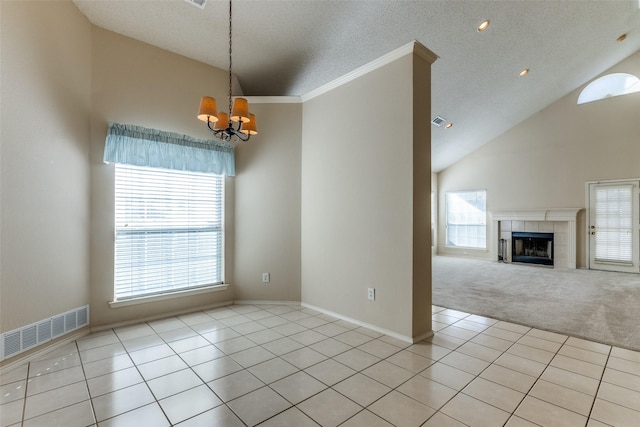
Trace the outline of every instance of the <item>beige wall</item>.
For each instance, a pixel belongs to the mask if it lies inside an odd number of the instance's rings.
[[[444,197],[447,190],[487,189],[487,210],[491,212],[510,209],[543,208],[585,208],[585,183],[589,181],[640,177],[640,93],[611,98],[583,105],[575,105],[583,86],[557,101],[457,163],[439,173],[439,253],[461,253],[445,247]],[[640,51],[604,73],[629,72],[640,76]],[[582,210],[578,223],[577,265],[584,268],[586,248],[584,214]],[[498,259],[494,253],[468,251],[471,256]],[[488,245],[495,232],[488,223]]]
[[[250,100],[250,107],[258,118],[259,134],[246,143],[237,146],[236,151],[235,247],[234,258],[234,300],[300,301],[300,228],[302,103],[276,103],[258,104]],[[262,272],[270,272],[270,283],[262,283]]]
[[[89,303],[88,275],[89,227],[89,123],[91,64],[91,25],[71,2],[1,2],[1,97],[0,158],[0,245],[2,249],[0,261],[0,332],[8,331]]]
[[[226,255],[225,280],[233,286],[227,291],[113,309],[107,303],[113,299],[113,198],[114,185],[113,166],[102,162],[107,123],[112,120],[207,138],[211,135],[195,117],[200,96],[207,93],[223,101],[227,88],[227,73],[89,24],[71,2],[2,2],[2,38],[2,192],[2,331],[13,329],[84,304],[91,303],[91,326],[97,327],[188,310],[234,300],[234,288],[238,299],[300,300],[300,200],[301,104],[251,104],[260,121],[260,135],[237,151],[237,170],[242,176],[226,179]],[[263,286],[260,273],[271,272],[271,283]],[[242,186],[242,197],[235,201],[236,182]],[[38,126],[24,126],[32,122],[36,105]],[[241,224],[237,249],[235,242],[236,224]],[[236,281],[234,274],[236,265],[240,272]]]
[[[426,187],[414,187],[414,112],[413,55],[408,55],[303,104],[302,157],[302,302],[409,337],[414,336],[413,322],[414,272],[414,192],[430,193],[430,162],[425,165]],[[376,289],[376,301],[367,301],[367,290],[370,286]],[[429,117],[429,100],[425,104],[424,117]],[[431,291],[429,265],[429,278],[423,284]],[[416,219],[429,224],[429,216]],[[429,148],[430,138],[422,141]]]
[[[93,27],[92,96],[90,167],[91,171],[91,281],[91,326],[125,322],[137,319],[164,315],[233,300],[233,290],[204,294],[112,309],[107,302],[113,301],[114,189],[114,166],[102,163],[107,124],[111,121],[187,134],[195,137],[210,138],[210,132],[195,117],[201,95],[209,94],[220,100],[224,99],[228,81],[226,72],[97,27]],[[226,188],[226,257],[225,280],[233,283],[234,184],[232,178],[228,178]]]
[[[429,57],[429,61],[418,55],[413,55],[412,90],[413,107],[413,137],[412,143],[413,175],[412,240],[413,244],[412,251],[413,273],[412,282],[412,338],[421,337],[431,332],[432,279],[431,220],[431,192],[432,187],[431,156],[431,124],[423,118],[431,116],[431,63],[436,59],[431,52],[424,52]]]

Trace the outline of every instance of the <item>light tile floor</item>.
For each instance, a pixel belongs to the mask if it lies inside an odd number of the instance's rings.
[[[435,337],[413,345],[300,306],[278,305],[235,305],[92,334],[7,373],[0,380],[0,426],[182,426],[360,426],[589,426],[640,426],[640,353],[435,306],[433,310]]]

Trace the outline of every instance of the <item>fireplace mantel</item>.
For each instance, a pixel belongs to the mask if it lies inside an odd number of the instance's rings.
[[[544,222],[563,222],[567,224],[567,232],[565,235],[567,238],[567,250],[566,257],[567,263],[566,268],[572,269],[576,268],[577,225],[577,220],[578,212],[583,208],[549,208],[545,209],[534,209],[508,210],[493,212],[492,217],[494,226],[493,230],[500,230],[499,225],[500,221]],[[494,248],[494,254],[498,254],[498,241],[501,239],[499,231],[493,240]]]
[[[513,220],[520,221],[576,221],[578,212],[583,208],[556,208],[552,209],[535,209],[513,210],[498,211],[493,213],[493,221],[499,221]]]

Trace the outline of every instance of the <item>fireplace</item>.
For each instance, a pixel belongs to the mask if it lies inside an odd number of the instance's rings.
[[[553,266],[554,264],[554,237],[553,233],[528,232],[512,232],[512,262],[528,263]]]
[[[505,239],[508,244],[502,258],[506,262],[511,262],[512,250],[512,232],[530,232],[553,233],[554,241],[552,248],[553,268],[570,269],[575,269],[577,262],[577,216],[582,208],[554,208],[552,209],[531,209],[498,211],[492,212],[492,225],[495,237],[491,239],[491,250],[497,260],[499,259],[500,249],[500,239]]]

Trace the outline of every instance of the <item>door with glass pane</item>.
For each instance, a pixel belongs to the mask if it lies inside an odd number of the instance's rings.
[[[590,269],[640,273],[640,269],[639,252],[640,254],[639,181],[635,180],[600,183],[589,183],[589,237]]]

